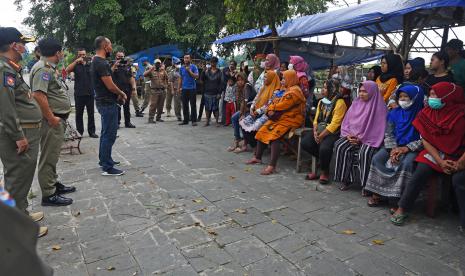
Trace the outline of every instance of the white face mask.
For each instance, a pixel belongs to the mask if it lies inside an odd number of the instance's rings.
[[[291,62],[288,66],[288,70],[293,70],[294,68],[294,66]]]
[[[206,66],[207,69],[210,69],[211,67],[210,63],[209,65],[208,63]]]
[[[260,67],[263,69],[265,69],[265,63],[267,62],[263,61],[260,63]]]
[[[323,104],[329,105],[330,103],[331,105],[331,102],[328,98],[324,97],[322,100]]]
[[[413,101],[409,100],[399,100],[398,102],[400,107],[403,109],[407,109],[413,105]]]
[[[332,77],[334,79],[339,79],[339,74],[337,73],[335,74],[333,74]]]
[[[181,67],[180,63],[179,65],[178,63],[176,66],[177,69],[180,69]]]

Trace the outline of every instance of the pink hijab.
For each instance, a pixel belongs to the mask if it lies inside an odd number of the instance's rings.
[[[346,114],[341,127],[341,137],[354,136],[358,137],[362,143],[372,147],[378,147],[383,143],[387,118],[387,108],[376,83],[372,81],[364,81],[362,84],[368,94],[368,101],[364,101],[359,98],[355,99]]]
[[[296,70],[298,77],[299,78],[305,76],[307,76],[306,72],[308,71],[309,67],[308,63],[300,56],[290,56],[290,63],[293,64],[295,72]]]
[[[267,62],[266,60],[265,66],[275,70],[280,68],[280,59],[274,54],[269,54],[265,57],[269,60]]]

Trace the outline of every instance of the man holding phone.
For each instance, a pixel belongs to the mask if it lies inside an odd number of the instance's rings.
[[[179,125],[187,125],[189,122],[189,117],[192,123],[192,126],[197,126],[196,94],[196,80],[199,76],[198,69],[194,64],[191,64],[191,57],[188,53],[184,57],[184,66],[180,68],[181,82],[182,92],[181,96],[183,112],[183,122]],[[189,103],[191,109],[189,113]]]
[[[80,47],[77,51],[77,59],[66,68],[66,72],[68,73],[74,72],[75,77],[74,90],[74,94],[76,114],[76,127],[78,132],[83,135],[84,131],[83,116],[85,107],[87,111],[88,121],[87,128],[89,136],[93,138],[98,138],[98,136],[95,132],[94,107],[94,93],[91,86],[91,78],[90,74],[91,58],[87,56],[86,50]]]

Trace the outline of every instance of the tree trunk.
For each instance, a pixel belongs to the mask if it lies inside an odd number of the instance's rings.
[[[276,39],[277,40],[273,40],[272,42],[274,54],[279,57],[279,41]],[[271,25],[272,37],[277,38],[278,36],[277,28],[275,23],[274,23]]]

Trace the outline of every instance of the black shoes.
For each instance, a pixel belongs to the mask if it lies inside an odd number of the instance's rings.
[[[136,111],[136,115],[134,116],[139,117],[143,117],[143,115],[142,111]]]
[[[156,121],[159,122],[164,122],[164,120],[160,118],[157,118]]]
[[[56,189],[56,193],[60,195],[68,193],[72,193],[76,191],[76,188],[73,186],[66,186],[60,182],[56,182],[55,185]]]
[[[94,133],[92,133],[88,135],[90,136],[88,137],[94,138],[98,138],[100,137],[96,134]]]
[[[183,123],[179,123],[179,125],[188,125],[188,122],[181,122]]]
[[[129,122],[130,123],[126,123],[125,126],[127,128],[136,128],[136,126]]]
[[[44,206],[65,206],[69,205],[73,203],[73,200],[69,198],[64,197],[56,192],[52,195],[47,197],[42,198],[42,202],[41,205]]]
[[[180,117],[177,118],[178,121],[182,121],[182,118]]]

